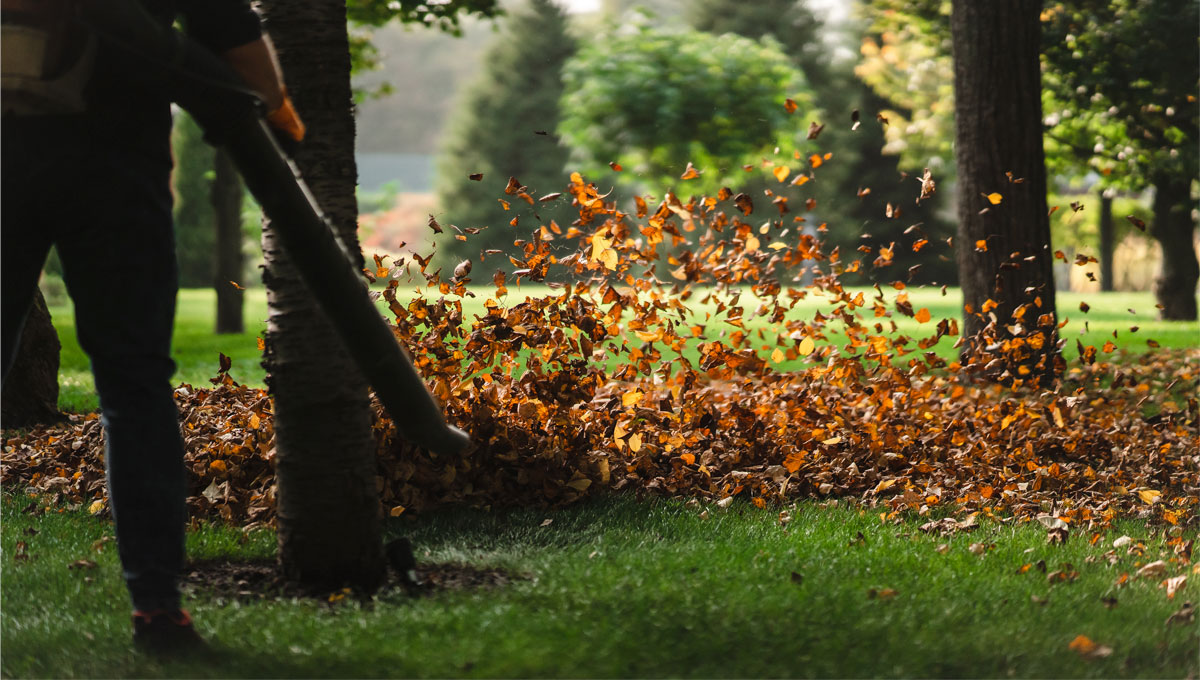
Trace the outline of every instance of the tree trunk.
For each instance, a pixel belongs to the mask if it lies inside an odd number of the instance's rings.
[[[1157,302],[1161,306],[1160,317],[1167,320],[1197,320],[1196,289],[1200,274],[1194,243],[1195,224],[1192,218],[1193,205],[1190,194],[1191,177],[1186,176],[1161,174],[1154,178],[1155,194],[1153,205],[1153,220],[1152,235],[1160,242],[1163,256],[1160,274],[1156,279],[1154,289]]]
[[[975,372],[982,364],[987,377],[1004,381],[1048,381],[1060,371],[1046,186],[1040,94],[1039,46],[1041,1],[1033,0],[988,1],[954,0],[951,17],[955,96],[955,151],[958,173],[957,218],[957,260],[964,301],[965,364],[974,355]],[[977,353],[1004,342],[1004,356]]]
[[[214,284],[217,300],[216,323],[215,329],[217,334],[240,333],[244,332],[243,310],[244,292],[232,283],[241,284],[244,267],[244,258],[242,252],[242,216],[243,190],[239,175],[228,153],[223,149],[217,148],[214,160],[214,178],[211,191],[216,227],[216,270]]]
[[[1115,228],[1112,209],[1113,199],[1102,189],[1100,195],[1099,234],[1100,290],[1106,292],[1115,290],[1114,278],[1113,261],[1115,246]]]
[[[55,422],[65,418],[57,406],[59,392],[58,375],[61,346],[46,304],[40,290],[35,289],[35,296],[24,325],[14,362],[4,382],[0,399],[0,422],[5,428],[24,427]]]
[[[376,488],[372,414],[366,383],[278,243],[273,224],[263,224],[264,280],[268,293],[267,348],[264,361],[274,405],[279,556],[286,577],[314,589],[336,588],[347,584],[368,592],[377,588],[385,576],[379,503]],[[264,0],[258,5],[276,48],[296,107],[309,131],[294,158],[310,189],[345,243],[357,252],[354,141],[349,51],[344,0]]]

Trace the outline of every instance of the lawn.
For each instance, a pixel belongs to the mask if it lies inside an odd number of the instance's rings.
[[[178,368],[175,381],[203,386],[218,370],[218,353],[224,353],[233,360],[232,376],[244,384],[262,387],[264,375],[256,339],[264,334],[266,314],[265,292],[258,288],[246,291],[245,320],[246,333],[216,336],[212,331],[215,312],[215,294],[210,289],[188,289],[180,292],[175,329],[174,350]],[[1121,293],[1058,293],[1058,308],[1062,317],[1070,320],[1061,332],[1066,340],[1065,353],[1070,362],[1077,354],[1075,340],[1100,347],[1109,339],[1137,356],[1147,350],[1146,339],[1154,339],[1164,347],[1200,347],[1200,325],[1195,322],[1169,322],[1157,320],[1153,297],[1150,293]],[[75,341],[70,302],[50,308],[63,345],[60,375],[60,408],[74,413],[95,410],[96,398],[87,360]],[[950,288],[944,296],[937,287],[906,290],[914,309],[929,308],[933,321],[922,324],[896,313],[894,317],[901,333],[917,338],[931,335],[938,319],[960,317],[961,293]],[[484,302],[493,289],[481,289],[477,297],[464,299],[464,324],[484,314]],[[812,296],[796,305],[789,318],[809,320],[818,309],[829,309],[822,299]],[[539,297],[553,292],[544,286],[512,287],[503,302],[511,305],[524,300],[526,296]],[[945,358],[954,357],[953,338],[943,338],[933,349]],[[693,315],[698,319],[715,310],[715,303],[693,305]],[[779,370],[804,367],[803,359],[778,365]],[[749,330],[768,327],[759,320],[747,324]],[[749,310],[753,306],[748,292],[741,301]],[[876,292],[871,289],[860,289],[868,300]],[[1080,309],[1081,301],[1091,307],[1086,314]],[[686,354],[693,360],[698,356],[693,348]],[[829,342],[845,341],[832,333]]]
[[[420,561],[506,568],[517,578],[505,587],[452,591],[413,600],[394,587],[369,600],[235,600],[200,589],[187,602],[203,631],[217,646],[208,662],[163,664],[135,654],[129,640],[127,606],[113,544],[100,542],[112,532],[109,522],[78,513],[22,514],[24,499],[9,495],[3,504],[2,674],[6,677],[1182,677],[1197,674],[1197,627],[1166,622],[1189,599],[1194,583],[1170,600],[1156,578],[1133,577],[1144,563],[1175,557],[1167,541],[1196,536],[1127,521],[1097,535],[1078,528],[1064,544],[1050,544],[1040,523],[1014,525],[986,520],[974,531],[943,537],[918,530],[925,517],[884,524],[876,512],[845,505],[807,502],[789,508],[757,509],[748,504],[689,506],[677,501],[606,497],[566,510],[448,511],[391,521],[387,533],[412,536]],[[191,557],[257,561],[273,555],[273,534],[207,526],[188,536]],[[1125,535],[1133,540],[1114,550],[1112,543]],[[1188,568],[1175,560],[1170,573]]]
[[[805,500],[787,507],[725,499],[724,505],[606,494],[563,510],[443,510],[388,520],[387,534],[413,536],[420,562],[506,569],[514,579],[496,588],[439,591],[417,600],[392,587],[365,603],[336,593],[316,599],[238,597],[206,587],[193,588],[188,604],[218,651],[209,662],[162,665],[132,652],[127,607],[108,520],[35,502],[9,487],[1,505],[0,557],[3,561],[0,675],[7,677],[663,677],[1118,677],[1181,677],[1200,673],[1195,622],[1181,623],[1200,576],[1190,557],[1197,526],[1172,527],[1155,520],[1121,519],[1103,530],[1076,523],[1065,544],[1052,543],[1040,522],[980,518],[976,529],[943,537],[920,529],[932,517],[905,510],[898,515],[836,501]],[[266,310],[261,291],[248,292],[247,334],[217,337],[211,334],[212,292],[183,291],[176,337],[180,382],[203,384],[217,369],[217,351],[233,357],[235,379],[261,385],[256,336],[260,335]],[[1196,345],[1197,325],[1156,322],[1148,294],[1061,295],[1059,309],[1076,319],[1063,332],[1095,346],[1137,324],[1137,353],[1151,335],[1165,347]],[[274,533],[205,524],[188,534],[192,560],[270,561],[274,553]],[[67,309],[54,308],[64,340],[65,405],[92,409],[84,360],[72,342]],[[909,291],[914,308],[928,307],[934,319],[957,314],[958,297],[935,290]],[[507,303],[548,292],[545,287],[512,288]],[[1169,598],[1164,581],[1185,575],[1194,581]],[[472,298],[464,311],[467,322],[482,312],[484,298]],[[807,300],[792,313],[810,319],[818,304]],[[1139,577],[1139,570],[1161,560],[1163,572]],[[916,321],[901,319],[900,332],[915,333]]]

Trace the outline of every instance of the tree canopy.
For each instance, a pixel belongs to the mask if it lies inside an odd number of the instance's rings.
[[[624,27],[613,34],[590,42],[566,65],[563,117],[559,130],[585,172],[606,173],[611,162],[628,167],[634,176],[618,175],[626,184],[643,183],[661,190],[677,185],[691,163],[700,174],[688,188],[694,192],[711,192],[744,176],[743,164],[756,164],[777,145],[786,155],[813,111],[805,76],[793,66],[774,39],[756,41],[732,34],[718,35],[686,30],[667,30],[643,23]],[[794,101],[795,115],[789,113],[788,99]]]

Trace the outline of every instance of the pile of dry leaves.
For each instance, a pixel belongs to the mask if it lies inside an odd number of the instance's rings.
[[[1058,320],[1034,293],[1009,319],[997,319],[990,304],[975,312],[989,322],[989,337],[970,358],[948,364],[930,349],[945,338],[959,340],[957,319],[932,320],[928,309],[914,309],[900,280],[873,295],[844,290],[838,276],[862,269],[864,259],[846,263],[778,199],[764,223],[752,226],[753,201],[728,191],[684,202],[669,193],[653,211],[641,197],[627,214],[575,173],[567,192],[536,198],[514,178],[506,190],[515,205],[573,199],[581,218],[570,227],[541,223],[529,232],[510,274],[496,273],[483,317],[464,319],[463,297],[483,291],[468,288],[470,265],[460,265],[451,279],[426,271],[430,258],[391,262],[377,256],[371,278],[389,282],[382,295],[395,318],[395,332],[445,408],[448,420],[469,433],[477,445],[460,457],[438,456],[405,444],[383,412],[374,421],[382,509],[392,515],[447,505],[565,504],[612,489],[707,499],[747,498],[758,505],[803,497],[854,497],[891,513],[938,510],[1031,517],[1050,515],[1068,523],[1105,523],[1118,516],[1139,516],[1192,525],[1200,498],[1199,351],[1159,351],[1122,359],[1114,346],[1080,348],[1080,361],[1047,386],[1033,383],[1039,349],[1060,345]],[[270,398],[221,374],[210,389],[182,386],[176,391],[186,440],[193,515],[244,524],[269,522],[273,515],[273,430]],[[28,488],[102,512],[104,494],[101,426],[94,415],[5,440],[2,479],[6,489]],[[547,296],[517,298],[506,289],[511,279],[560,281]],[[914,318],[929,336],[909,339],[891,321],[896,313]],[[828,303],[810,318],[800,318],[796,304],[811,295]],[[399,281],[420,269],[424,292],[402,296]],[[886,268],[899,245],[866,254],[868,264]],[[807,287],[798,283],[797,270],[816,264],[820,272]],[[564,258],[550,240],[580,244]],[[928,243],[915,228],[909,246],[918,251]]]

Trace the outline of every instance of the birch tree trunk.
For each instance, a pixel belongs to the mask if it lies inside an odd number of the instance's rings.
[[[367,591],[377,588],[385,575],[368,386],[279,245],[273,224],[263,229],[264,274],[269,306],[264,364],[275,411],[277,500],[279,556],[286,577],[313,588],[326,589],[349,585]],[[258,6],[278,53],[291,96],[309,131],[294,158],[311,190],[349,249],[357,253],[354,142],[349,48],[344,0],[262,0]]]

